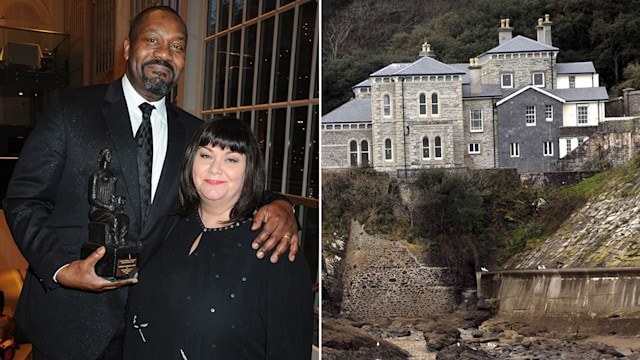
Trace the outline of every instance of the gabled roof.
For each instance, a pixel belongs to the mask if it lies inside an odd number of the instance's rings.
[[[352,98],[352,99],[335,109],[321,117],[321,124],[340,123],[371,123],[371,99],[360,99]]]
[[[556,63],[556,70],[557,74],[595,74],[596,72],[595,68],[592,62],[574,62],[570,63]]]
[[[443,63],[430,57],[421,57],[421,58],[412,63],[400,63],[392,64],[382,69],[377,71],[370,75],[371,77],[388,76],[411,76],[434,75],[464,75],[465,72]]]
[[[603,101],[608,100],[608,95],[605,87],[589,88],[578,88],[556,89],[544,89],[530,85],[512,92],[496,103],[496,107],[514,98],[528,90],[535,90],[547,96],[555,99],[563,103],[572,102]]]
[[[508,101],[512,99],[529,90],[537,91],[560,102],[566,102],[564,99],[544,89],[530,85],[528,85],[513,92],[505,97],[501,100],[496,103],[496,106],[499,106]]]
[[[541,43],[539,42],[520,35],[518,35],[510,40],[480,55],[481,56],[487,54],[512,53],[535,52],[555,51],[559,51],[559,49],[555,47]]]

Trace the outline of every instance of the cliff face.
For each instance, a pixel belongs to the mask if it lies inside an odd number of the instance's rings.
[[[593,199],[573,214],[554,235],[546,239],[539,248],[529,250],[515,257],[504,266],[508,269],[531,269],[543,264],[547,268],[608,267],[631,267],[640,266],[640,177],[632,183],[620,184]]]

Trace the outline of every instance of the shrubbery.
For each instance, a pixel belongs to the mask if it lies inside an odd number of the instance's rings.
[[[394,234],[401,238],[424,242],[427,248],[438,251],[438,259],[448,266],[457,267],[460,272],[468,273],[471,267],[499,265],[519,252],[536,245],[559,228],[575,209],[585,203],[591,192],[586,188],[593,188],[599,176],[572,187],[561,189],[551,188],[523,187],[514,171],[495,170],[454,172],[438,169],[422,170],[414,181],[411,188],[418,189],[412,210],[403,204],[400,197],[398,180],[367,167],[359,167],[337,172],[323,172],[322,215],[323,234],[347,234],[350,220],[356,220],[365,225],[368,232]]]

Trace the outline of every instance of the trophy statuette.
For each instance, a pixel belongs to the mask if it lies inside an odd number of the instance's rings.
[[[137,277],[137,262],[139,255],[138,247],[127,245],[127,236],[129,225],[129,217],[123,212],[126,204],[126,198],[115,195],[117,179],[116,175],[108,168],[112,158],[111,150],[107,148],[100,151],[98,158],[101,167],[93,173],[89,180],[89,240],[83,244],[80,256],[84,259],[101,246],[105,246],[106,250],[105,255],[95,264],[95,271],[97,275],[111,281],[118,281]]]

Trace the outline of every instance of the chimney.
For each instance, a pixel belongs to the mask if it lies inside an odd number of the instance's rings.
[[[478,62],[478,58],[469,58],[469,65],[468,70],[469,68],[470,91],[471,95],[476,95],[482,93],[481,71],[481,67]]]
[[[419,53],[419,57],[426,57],[435,58],[435,54],[433,50],[431,50],[431,48],[430,44],[425,41],[422,45],[422,49]]]
[[[552,23],[549,19],[549,14],[545,14],[544,20],[541,18],[538,19],[538,25],[536,26],[537,32],[537,41],[547,45],[552,46],[552,38],[551,27]]]
[[[501,19],[501,25],[499,31],[499,45],[501,45],[511,40],[512,38],[512,32],[513,28],[509,26],[509,19]]]

